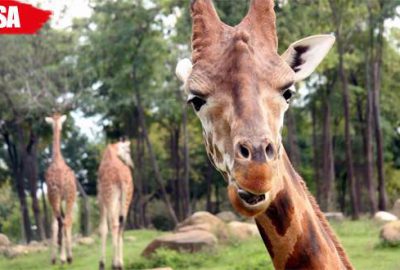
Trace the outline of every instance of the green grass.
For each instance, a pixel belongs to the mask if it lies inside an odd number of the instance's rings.
[[[125,236],[136,236],[136,241],[125,241],[125,248],[124,252],[126,269],[144,269],[154,267],[170,266],[175,270],[262,270],[274,269],[261,241],[258,237],[244,242],[232,242],[231,245],[220,246],[212,250],[208,250],[195,254],[180,254],[174,251],[162,250],[151,259],[146,259],[139,256],[144,248],[159,232],[145,230],[125,232]],[[392,248],[381,245],[378,236],[380,227],[367,220],[347,222],[332,224],[338,234],[356,269],[367,270],[400,270],[400,248]],[[12,270],[23,269],[97,269],[98,265],[99,245],[98,239],[93,246],[78,246],[74,248],[74,262],[72,266],[50,266],[49,252],[37,253],[12,259],[8,259],[0,256],[0,269]],[[107,266],[110,266],[111,250],[109,241],[107,256]]]

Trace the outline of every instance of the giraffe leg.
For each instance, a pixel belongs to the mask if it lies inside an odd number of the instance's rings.
[[[119,225],[118,217],[117,215],[113,215],[111,223],[112,242],[113,248],[113,252],[112,269],[119,269],[119,258],[118,251],[119,251],[118,247],[119,241],[118,237]]]
[[[68,217],[66,218],[65,227],[65,235],[66,243],[67,261],[70,265],[72,262],[72,217]]]
[[[66,207],[66,212],[64,224],[65,224],[65,235],[66,243],[65,243],[67,255],[67,261],[69,264],[72,263],[72,235],[73,215],[73,208],[74,200],[71,200],[67,202]]]
[[[63,218],[62,221],[58,223],[60,223],[62,224],[61,233],[62,234],[61,239],[61,249],[60,258],[61,264],[65,264],[66,260],[66,228]]]
[[[126,220],[127,212],[126,202],[127,198],[126,187],[123,185],[120,196],[121,196],[119,202],[119,220],[118,241],[118,264],[119,262],[120,269],[123,269],[123,236],[124,228]]]
[[[120,228],[119,223],[119,205],[118,196],[114,196],[110,210],[110,220],[112,237],[113,251],[112,269],[118,270],[122,268],[120,268],[119,255],[119,232]]]
[[[123,241],[124,223],[124,217],[122,216],[120,216],[119,221],[118,242],[118,259],[120,267],[120,269],[123,269]]]
[[[57,251],[58,247],[58,222],[54,214],[53,213],[52,228],[52,238],[51,257],[51,262],[52,264],[56,264]]]
[[[100,270],[104,270],[105,268],[106,248],[106,243],[108,231],[107,218],[107,213],[105,207],[101,207],[100,223],[99,228],[100,235],[101,239],[101,244],[100,257],[99,268]]]

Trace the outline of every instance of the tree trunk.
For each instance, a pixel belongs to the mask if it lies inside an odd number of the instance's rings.
[[[76,179],[76,184],[80,195],[82,199],[81,202],[81,209],[80,214],[81,218],[81,222],[80,226],[82,235],[86,236],[90,235],[91,231],[90,220],[90,209],[89,198],[82,186],[80,182]]]
[[[335,30],[337,41],[337,47],[339,59],[339,67],[338,69],[343,91],[343,103],[345,123],[345,149],[346,157],[347,177],[350,193],[350,198],[352,214],[353,219],[359,219],[359,211],[357,207],[356,200],[357,193],[355,189],[354,172],[353,165],[352,146],[352,142],[350,132],[350,122],[349,93],[347,77],[346,71],[344,65],[344,54],[345,52],[340,29],[342,24],[341,18],[342,16],[341,12],[336,5],[333,0],[328,0],[332,11],[333,19],[336,28]]]
[[[381,65],[382,61],[383,41],[383,33],[384,29],[383,24],[383,20],[381,17],[378,22],[378,33],[376,47],[376,51],[373,66],[373,114],[375,130],[375,134],[377,149],[376,148],[377,161],[378,183],[378,190],[379,194],[378,205],[379,210],[385,211],[387,207],[387,198],[385,186],[384,171],[383,144],[383,139],[380,120],[380,99],[381,77]],[[383,9],[382,5],[380,9]]]
[[[28,208],[24,184],[24,158],[25,152],[23,148],[23,144],[24,138],[23,129],[18,122],[16,124],[16,128],[18,144],[17,159],[16,158],[17,163],[15,165],[14,170],[14,174],[16,182],[16,187],[18,196],[20,203],[20,208],[22,219],[24,231],[24,238],[28,244],[32,239],[32,234],[31,225]]]
[[[43,212],[44,213],[43,217],[43,221],[45,230],[46,238],[50,238],[51,236],[51,231],[49,219],[47,206],[46,197],[43,186],[44,186],[44,182],[42,182],[40,186],[41,188],[41,192]]]
[[[163,199],[165,203],[170,216],[175,225],[179,224],[178,223],[178,219],[171,203],[168,197],[168,195],[164,186],[164,181],[160,172],[159,169],[156,157],[155,156],[152,145],[149,138],[145,122],[145,118],[144,113],[141,102],[140,94],[136,90],[136,97],[138,112],[138,117],[139,123],[142,129],[144,138],[146,143],[152,165],[155,175],[156,181],[160,188]]]
[[[180,157],[179,144],[180,130],[179,126],[173,125],[170,130],[170,151],[171,165],[174,172],[173,181],[173,190],[172,195],[173,193],[175,211],[178,217],[178,220],[183,221],[182,191],[182,186],[180,174]]]
[[[366,113],[365,126],[365,140],[364,144],[365,164],[366,184],[368,192],[369,203],[370,207],[369,208],[371,216],[377,211],[377,206],[375,196],[375,192],[376,190],[374,186],[373,175],[374,177],[373,168],[373,146],[372,142],[373,134],[372,132],[373,128],[373,91],[371,81],[371,71],[370,67],[371,61],[368,59],[372,56],[371,54],[371,50],[367,50],[366,63],[366,75],[367,97]],[[370,37],[371,49],[373,45],[373,31],[371,27],[370,33]]]
[[[350,120],[349,97],[349,92],[348,87],[347,76],[344,69],[343,56],[343,51],[344,50],[340,49],[339,58],[340,58],[339,63],[339,75],[341,79],[342,83],[343,91],[343,101],[345,120],[345,139],[347,175],[350,193],[350,198],[352,210],[352,219],[359,219],[359,211],[356,203],[357,199],[356,200],[357,193],[355,189],[354,172],[353,165],[352,146],[352,142],[350,132]],[[340,47],[340,45],[337,46]]]
[[[183,175],[183,194],[182,198],[184,219],[190,216],[192,211],[190,205],[190,187],[189,178],[190,168],[189,145],[189,133],[187,127],[187,121],[188,123],[187,114],[187,106],[184,106],[183,111],[183,124],[182,122],[183,128],[183,156],[184,160]]]
[[[322,166],[323,170],[322,173],[324,177],[322,181],[322,202],[321,207],[323,211],[333,211],[334,209],[335,196],[334,195],[334,183],[335,177],[334,164],[333,147],[332,142],[331,119],[331,113],[330,96],[331,90],[329,85],[325,97],[324,101],[323,112],[323,131],[322,135],[323,143],[323,162]]]
[[[316,185],[317,192],[316,197],[319,204],[320,206],[323,200],[321,175],[320,166],[321,168],[320,159],[320,155],[318,154],[320,150],[320,148],[318,145],[317,125],[316,106],[315,102],[314,101],[311,108],[312,128],[312,133],[313,155],[314,176],[314,180]]]
[[[134,213],[135,219],[135,226],[138,228],[142,228],[145,226],[144,223],[144,211],[142,202],[143,192],[143,187],[141,169],[142,171],[143,166],[142,162],[143,158],[142,143],[142,139],[140,127],[137,127],[136,153],[135,180],[134,179],[135,187],[134,202],[133,206],[137,213]]]
[[[28,180],[29,186],[29,190],[32,201],[32,211],[34,215],[35,222],[37,229],[37,236],[38,240],[42,241],[46,238],[45,233],[43,227],[43,223],[41,215],[40,210],[39,202],[37,196],[37,181],[38,177],[37,170],[37,139],[32,130],[31,131],[29,141],[27,146],[25,150],[26,151],[24,161],[24,175]]]

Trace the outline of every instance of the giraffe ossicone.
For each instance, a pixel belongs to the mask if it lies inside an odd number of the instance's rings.
[[[293,94],[293,85],[309,76],[327,54],[334,43],[335,37],[331,35],[316,35],[295,42],[280,56],[277,51],[276,23],[273,0],[252,0],[247,14],[237,26],[229,26],[220,20],[211,0],[192,0],[190,5],[192,21],[192,63],[187,59],[179,61],[175,72],[182,81],[188,98],[202,124],[204,141],[207,153],[214,166],[221,172],[228,184],[228,196],[235,210],[246,216],[255,217],[258,228],[276,269],[353,269],[343,249],[302,179],[293,168],[283,147],[281,134],[284,116]]]

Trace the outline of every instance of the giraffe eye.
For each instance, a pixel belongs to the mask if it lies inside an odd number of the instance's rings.
[[[290,100],[292,97],[294,93],[295,92],[291,89],[288,89],[284,91],[283,94],[282,94],[288,104],[290,101]]]
[[[197,113],[206,102],[204,99],[197,96],[194,96],[188,100],[188,102],[189,104],[190,102]]]

